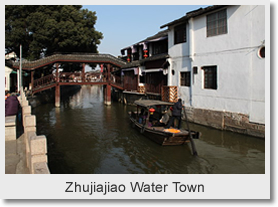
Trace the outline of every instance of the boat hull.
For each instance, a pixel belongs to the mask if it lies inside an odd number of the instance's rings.
[[[162,127],[150,127],[144,126],[144,125],[137,122],[134,118],[130,117],[130,120],[132,124],[133,128],[137,129],[139,131],[144,135],[150,139],[158,144],[163,145],[167,145],[171,146],[176,145],[183,145],[190,142],[190,140],[189,133],[172,133],[163,131]]]

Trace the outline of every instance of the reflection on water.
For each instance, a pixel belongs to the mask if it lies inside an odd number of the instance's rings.
[[[184,174],[207,173],[219,174],[230,173],[234,174],[245,173],[264,173],[265,160],[264,145],[264,140],[248,136],[216,130],[210,128],[192,124],[190,125],[193,130],[202,132],[202,136],[199,140],[195,140],[196,147],[199,156],[195,157],[191,155],[190,147],[186,145],[182,146],[161,146],[148,139],[132,128],[129,122],[128,112],[133,106],[125,106],[119,103],[114,103],[110,106],[103,105],[103,97],[102,88],[98,86],[83,86],[78,93],[70,97],[62,97],[61,108],[55,108],[53,103],[46,104],[33,109],[33,113],[37,116],[37,133],[46,135],[48,143],[48,150],[49,166],[51,173],[82,174],[124,174],[139,173],[146,174],[165,173]],[[187,127],[184,122],[182,127]]]

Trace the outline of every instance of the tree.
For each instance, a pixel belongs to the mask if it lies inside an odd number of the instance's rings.
[[[104,35],[100,32],[96,31],[94,26],[97,19],[96,12],[89,11],[86,9],[82,9],[82,6],[74,5],[5,5],[5,45],[6,53],[14,51],[19,57],[19,45],[22,44],[23,58],[30,60],[39,59],[42,55],[47,56],[57,52],[65,53],[78,52],[88,52],[97,53],[97,47]]]

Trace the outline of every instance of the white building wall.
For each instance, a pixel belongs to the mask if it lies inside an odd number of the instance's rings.
[[[169,28],[169,53],[172,63],[170,70],[175,69],[175,76],[169,75],[169,84],[179,86],[179,94],[185,102],[185,105],[205,109],[248,114],[251,122],[264,123],[264,110],[265,106],[264,101],[264,85],[265,63],[264,59],[258,57],[258,51],[265,38],[264,18],[265,14],[264,10],[264,6],[229,6],[227,9],[227,15],[228,33],[211,37],[207,37],[206,30],[206,15],[195,18],[190,22],[194,25],[188,25],[188,28],[192,27],[194,37],[187,35],[187,43],[174,45],[173,42],[174,37],[173,32],[173,28]],[[204,89],[203,83],[204,77],[202,66],[217,66],[217,90],[209,89]],[[192,88],[188,87],[180,87],[179,78],[180,71],[190,71],[193,66],[198,66],[198,74],[192,75]],[[192,51],[189,49],[189,41],[194,40]],[[189,58],[190,51],[194,52],[193,57],[193,61]]]
[[[12,71],[12,69],[6,66],[5,67],[5,92],[6,90],[9,91],[10,89],[10,75]]]

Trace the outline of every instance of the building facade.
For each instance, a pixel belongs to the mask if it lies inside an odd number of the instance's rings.
[[[122,49],[121,52],[124,59],[128,62],[126,66],[122,68],[123,79],[124,89],[127,91],[136,91],[140,93],[145,93],[160,94],[162,86],[167,86],[168,77],[166,71],[166,60],[168,57],[168,31],[164,30],[139,42],[127,47]]]
[[[160,27],[163,28],[168,27],[168,52],[169,56],[168,61],[170,63],[168,77],[168,86],[178,86],[178,94],[184,100],[184,104],[195,114],[194,118],[196,122],[213,122],[213,116],[217,123],[211,123],[211,125],[218,125],[216,128],[235,127],[239,130],[246,130],[246,124],[251,124],[253,128],[258,127],[264,132],[264,128],[265,118],[265,61],[264,57],[265,37],[265,6],[248,5],[240,6],[212,6],[187,13],[185,16]],[[201,117],[195,115],[198,113]]]

